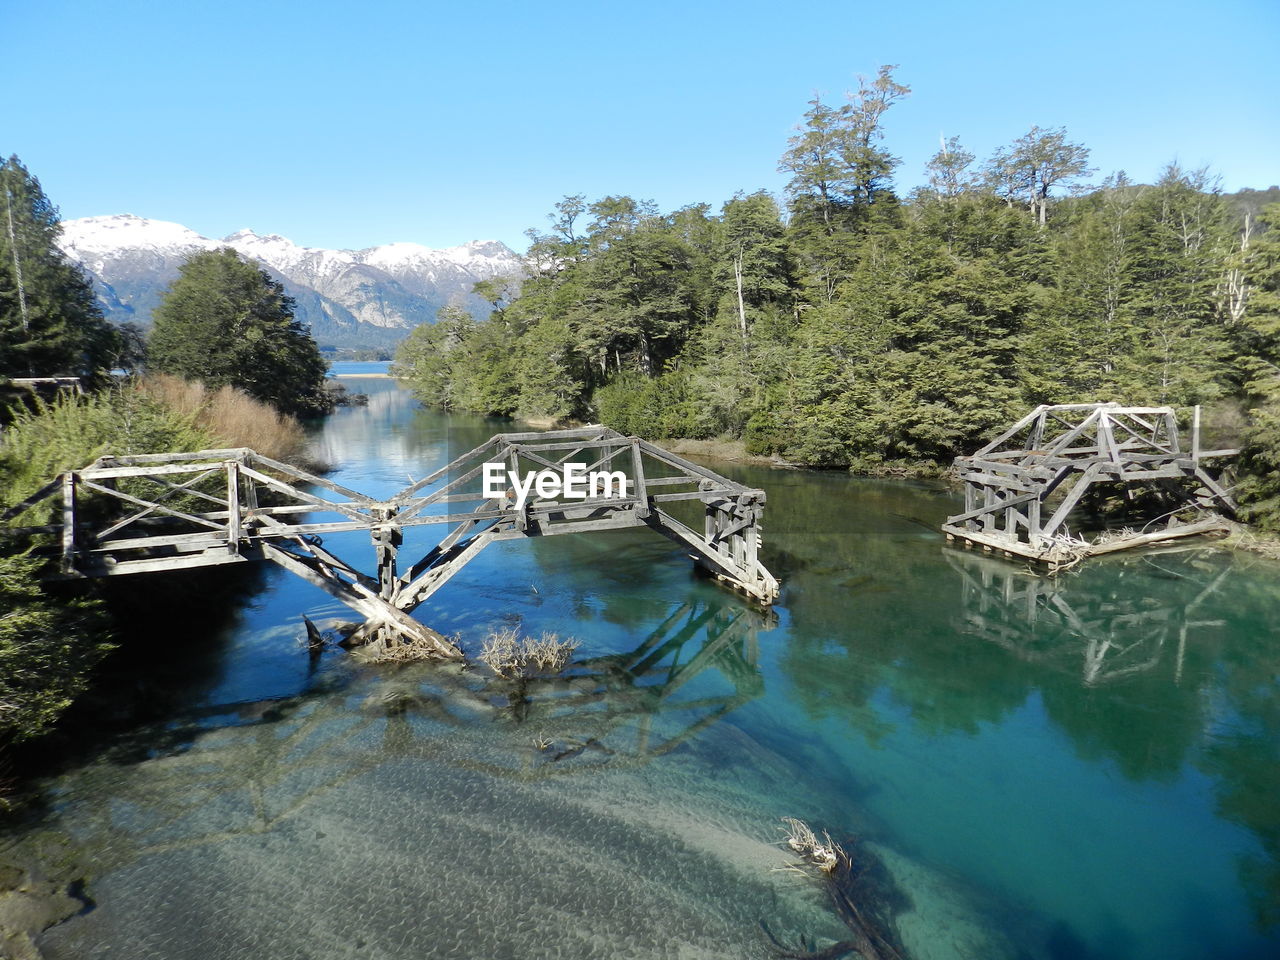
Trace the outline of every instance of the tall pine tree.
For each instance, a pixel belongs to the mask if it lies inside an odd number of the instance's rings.
[[[61,230],[58,210],[45,195],[39,183],[15,155],[0,163],[0,377],[78,376],[93,381],[115,364],[122,340],[114,328],[106,322],[96,304],[90,284],[78,267],[67,261],[56,245]]]

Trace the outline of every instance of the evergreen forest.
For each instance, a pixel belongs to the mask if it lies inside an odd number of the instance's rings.
[[[892,107],[910,93],[887,65],[838,105],[814,96],[778,164],[790,178],[781,202],[765,191],[737,194],[717,211],[702,203],[667,212],[629,196],[569,196],[555,204],[549,231],[530,230],[523,282],[485,281],[475,288],[493,307],[480,319],[452,306],[401,344],[396,363],[424,403],[445,408],[539,420],[596,419],[627,433],[655,438],[740,439],[748,451],[800,465],[892,474],[934,473],[1037,403],[1115,401],[1130,404],[1204,405],[1207,419],[1224,443],[1245,443],[1246,488],[1255,518],[1274,524],[1280,481],[1280,205],[1265,206],[1274,190],[1225,197],[1212,173],[1169,164],[1154,184],[1138,184],[1119,171],[1099,179],[1088,149],[1062,129],[1035,127],[982,162],[954,136],[928,162],[925,183],[906,192],[897,185],[898,161],[885,144]]]
[[[298,459],[306,438],[295,416],[323,412],[331,403],[323,387],[326,365],[314,341],[295,319],[281,285],[228,249],[193,255],[165,295],[149,339],[133,328],[113,326],[104,319],[86,276],[59,251],[60,215],[35,178],[15,155],[0,163],[0,523],[37,526],[54,521],[49,504],[29,509],[23,504],[54,477],[106,455],[148,454],[245,445],[281,459]],[[5,769],[4,749],[45,733],[88,686],[96,666],[121,631],[103,583],[45,583],[46,561],[33,552],[31,542],[0,536],[0,773]],[[168,588],[181,602],[195,602],[208,580]],[[76,377],[78,389],[22,384],[20,380]],[[0,814],[11,802],[0,778]],[[145,356],[146,376],[137,376]]]

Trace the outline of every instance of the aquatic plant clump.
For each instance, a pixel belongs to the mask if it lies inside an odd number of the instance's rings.
[[[817,870],[837,915],[849,930],[852,938],[815,951],[807,939],[802,937],[799,951],[782,944],[762,923],[763,930],[779,958],[819,957],[834,958],[856,955],[867,960],[903,960],[903,953],[895,942],[897,938],[886,910],[878,901],[880,896],[864,879],[865,863],[855,872],[850,855],[824,831],[821,839],[804,821],[790,817],[783,817],[787,830],[786,845],[799,856],[804,864]],[[792,865],[789,869],[805,874],[803,867]]]
[[[489,633],[483,643],[481,652],[477,658],[499,676],[511,678],[529,675],[536,672],[557,673],[567,666],[572,655],[579,645],[573,638],[562,638],[551,632],[544,632],[538,637],[522,637],[515,628],[504,628]]]
[[[815,867],[825,874],[831,874],[841,864],[848,866],[850,861],[845,851],[824,832],[823,839],[826,843],[820,843],[812,830],[805,822],[795,818],[783,817],[783,822],[787,825],[788,831],[787,843],[790,848],[802,857],[805,862]]]

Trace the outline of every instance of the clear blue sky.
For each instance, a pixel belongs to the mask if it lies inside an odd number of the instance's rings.
[[[1035,125],[1060,127],[1092,148],[1094,166],[1150,181],[1168,160],[1213,167],[1228,190],[1280,183],[1280,2],[1276,0],[1085,2],[1062,4],[931,2],[609,2],[331,0],[180,2],[176,0],[1,0],[0,151],[20,155],[67,218],[125,212],[179,222],[213,237],[247,226],[312,246],[357,247],[399,240],[441,246],[494,237],[523,250],[523,229],[546,226],[546,214],[562,195],[624,193],[655,200],[665,210],[704,200],[717,207],[737,190],[782,189],[776,161],[815,90],[835,100],[883,63],[900,64],[896,77],[914,92],[886,116],[887,147],[903,159],[897,182],[912,187],[942,134],[956,135],[982,159]]]

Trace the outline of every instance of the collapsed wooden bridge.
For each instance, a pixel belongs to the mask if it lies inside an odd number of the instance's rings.
[[[489,544],[499,541],[637,527],[650,527],[689,550],[694,560],[718,579],[765,606],[777,599],[778,583],[758,559],[765,492],[739,484],[643,440],[599,426],[546,432],[498,434],[386,500],[377,500],[329,480],[246,449],[101,458],[85,468],[64,473],[28,499],[0,514],[2,524],[52,508],[51,525],[0,527],[0,533],[53,540],[61,578],[114,576],[264,560],[272,561],[333,595],[365,618],[355,642],[416,642],[444,658],[462,656],[454,644],[410,615]],[[578,499],[541,497],[531,490],[527,499],[485,496],[485,464],[501,464],[513,474],[562,469],[576,458],[591,461],[585,472],[612,471],[619,481]],[[322,535],[353,531],[369,532],[374,550],[376,572],[368,574],[323,548]],[[441,541],[403,570],[398,557],[405,528],[440,523],[451,528]],[[699,532],[672,516],[663,505],[692,500],[704,505],[704,528]]]
[[[942,528],[951,540],[1053,565],[1136,546],[1228,529],[1218,512],[1233,513],[1236,506],[1230,494],[1209,471],[1206,460],[1234,456],[1238,450],[1200,450],[1199,407],[1194,410],[1190,450],[1183,447],[1173,407],[1125,407],[1115,403],[1041,405],[973,455],[955,459],[955,469],[964,483],[965,511],[949,517]],[[1105,484],[1120,485],[1131,500],[1139,489],[1160,495],[1167,510],[1138,531],[1126,530],[1091,542],[1069,534],[1067,522],[1087,494]]]

